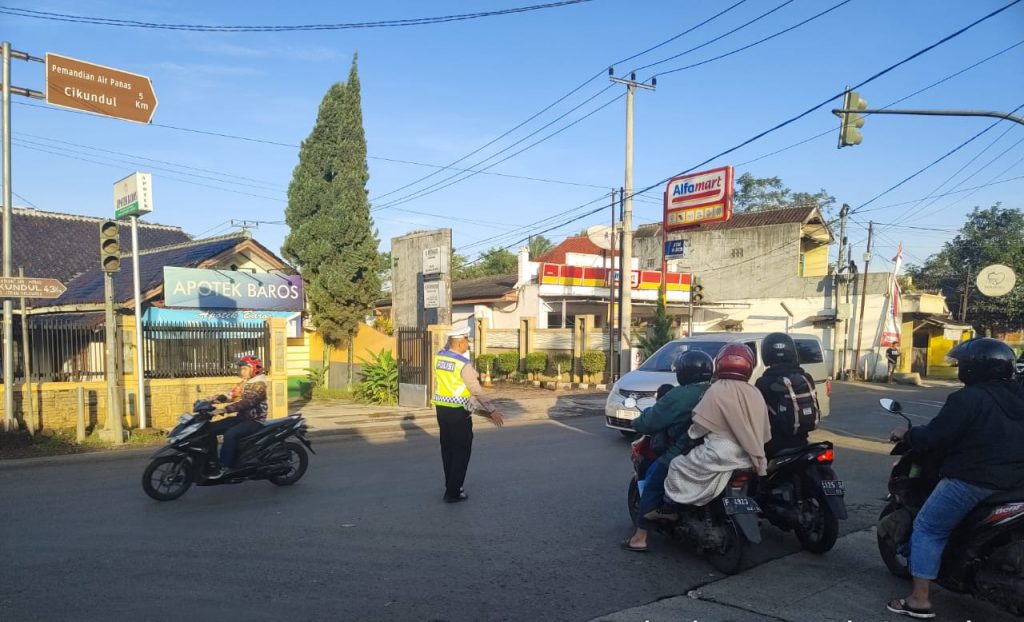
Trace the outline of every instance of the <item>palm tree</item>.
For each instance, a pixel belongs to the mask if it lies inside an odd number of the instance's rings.
[[[537,235],[539,236],[531,236],[528,245],[530,260],[536,260],[536,258],[546,253],[552,249],[554,245],[551,241],[543,236]]]

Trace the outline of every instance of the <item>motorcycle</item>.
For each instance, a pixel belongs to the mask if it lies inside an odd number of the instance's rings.
[[[816,554],[823,554],[832,549],[838,537],[839,521],[848,517],[844,499],[845,491],[844,482],[838,479],[831,466],[834,459],[833,443],[825,441],[798,448],[782,450],[768,462],[767,475],[757,482],[755,499],[762,509],[761,516],[783,531],[794,531],[803,549]]]
[[[183,414],[168,436],[167,445],[154,454],[142,477],[142,486],[147,495],[159,501],[169,501],[179,498],[194,484],[204,486],[241,483],[246,480],[268,480],[277,485],[284,486],[296,483],[308,469],[309,456],[306,450],[315,453],[305,435],[307,428],[301,414],[264,422],[261,429],[241,439],[238,445],[237,461],[241,467],[221,477],[210,478],[220,469],[216,454],[217,440],[210,428],[215,406],[207,400],[198,400],[193,405],[193,412]]]
[[[992,602],[1017,615],[1024,615],[1024,488],[995,494],[982,501],[954,530],[944,551],[937,583],[946,589]],[[909,551],[914,519],[941,478],[939,474],[940,459],[916,453],[905,440],[893,438],[894,446],[890,455],[899,456],[892,469],[888,483],[888,502],[880,514],[877,530],[878,548],[883,561],[891,573],[901,578],[910,578]],[[881,399],[882,408],[905,419],[910,429],[912,423],[898,402],[890,399]]]
[[[749,494],[751,486],[758,477],[752,470],[736,470],[722,493],[711,502],[703,507],[689,506],[679,506],[679,518],[672,522],[662,521],[657,530],[676,539],[687,540],[696,546],[698,554],[704,555],[715,569],[725,574],[734,574],[740,569],[746,544],[760,544],[761,536],[758,515],[760,509],[757,503]],[[639,512],[641,491],[647,472],[653,465],[658,456],[650,450],[649,437],[644,436],[632,443],[631,455],[634,469],[634,474],[629,484],[627,499],[630,516],[635,525]]]

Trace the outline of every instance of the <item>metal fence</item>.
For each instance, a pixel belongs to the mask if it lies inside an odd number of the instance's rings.
[[[428,385],[427,373],[431,358],[429,333],[424,329],[413,327],[400,327],[396,329],[399,375],[399,382],[405,384]]]
[[[143,325],[145,377],[150,378],[181,378],[211,376],[235,376],[238,372],[238,360],[245,355],[256,355],[269,369],[270,328],[265,322],[239,324],[226,327],[195,324],[152,323]]]
[[[78,315],[70,317],[51,318],[28,316],[28,335],[31,378],[33,382],[74,382],[102,380],[105,373],[105,325],[101,320],[85,315]],[[16,317],[13,323],[14,340],[13,355],[15,382],[25,381],[25,374],[23,335],[20,318]],[[0,365],[0,380],[2,380],[2,365]]]

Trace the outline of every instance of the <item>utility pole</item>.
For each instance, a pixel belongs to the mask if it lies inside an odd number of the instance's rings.
[[[849,211],[849,205],[844,203],[840,211],[840,236],[836,267],[833,278],[833,284],[836,312],[836,321],[833,342],[833,377],[837,379],[842,367],[843,361],[840,357],[840,333],[840,325],[845,326],[847,322],[839,317],[840,292],[839,285],[844,278],[842,274],[848,266],[843,264],[846,247],[846,224]],[[845,346],[845,336],[843,342]]]
[[[622,250],[624,246],[625,234],[623,226],[623,204],[624,190],[620,186],[619,193],[619,249],[620,253],[619,262],[618,307],[618,318],[617,318],[619,334],[619,355],[616,370],[619,377],[623,374],[622,354],[623,332],[623,303],[626,287],[626,277],[623,271],[622,256]],[[629,366],[627,360],[627,373]]]
[[[11,126],[10,111],[11,79],[10,72],[11,48],[9,42],[2,42],[2,121],[3,143],[2,149],[3,163],[2,178],[3,188],[2,241],[3,245],[2,264],[2,277],[11,277],[12,261],[11,218],[12,198],[11,177]],[[16,427],[14,416],[13,322],[13,301],[6,297],[3,302],[3,369],[4,391],[4,431],[9,432]]]
[[[609,77],[612,82],[626,85],[626,131],[625,154],[625,178],[623,202],[623,238],[620,267],[621,279],[624,284],[628,278],[630,284],[623,287],[623,295],[620,302],[622,309],[622,322],[620,326],[620,342],[622,350],[620,353],[621,369],[631,370],[631,362],[632,286],[631,281],[632,267],[632,237],[633,149],[634,92],[639,88],[654,91],[657,84],[653,77],[650,84],[637,82],[635,73],[631,74],[628,80],[614,77],[614,70],[609,67]]]
[[[616,374],[615,339],[615,303],[616,299],[614,281],[614,275],[616,240],[615,228],[616,220],[615,212],[616,198],[616,191],[613,187],[611,191],[611,211],[610,250],[607,275],[609,292],[608,327],[608,358],[609,378],[613,383],[617,378]]]
[[[966,321],[967,308],[969,299],[969,295],[971,279],[971,266],[967,264],[966,279],[964,284],[964,288],[962,296],[962,301],[959,315],[960,322],[963,323]]]
[[[864,271],[861,292],[860,291],[861,301],[858,324],[858,331],[857,340],[855,346],[854,369],[859,370],[861,345],[862,338],[867,289],[869,261],[871,256],[871,248],[873,229],[873,221],[869,221],[867,244],[867,249],[864,254]],[[868,378],[867,370],[865,370],[865,379]]]

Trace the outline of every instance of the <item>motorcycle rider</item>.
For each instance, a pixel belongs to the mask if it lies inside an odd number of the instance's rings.
[[[771,440],[765,448],[766,456],[770,459],[783,449],[802,447],[808,444],[808,434],[815,426],[820,417],[820,407],[817,401],[814,379],[799,365],[795,342],[788,334],[775,332],[768,335],[762,341],[761,358],[767,369],[755,384],[767,404],[771,426]]]
[[[892,432],[893,440],[906,440],[914,451],[943,457],[940,472],[942,478],[915,518],[911,539],[910,570],[913,577],[913,592],[905,598],[892,600],[887,605],[888,611],[917,618],[934,618],[929,597],[930,581],[937,577],[944,548],[952,531],[971,510],[987,497],[995,493],[1024,487],[1024,392],[1013,380],[1015,354],[1007,344],[993,338],[976,338],[965,341],[952,349],[947,356],[958,361],[958,377],[966,386],[949,395],[940,412],[925,426],[911,427],[902,426]]]
[[[687,434],[692,418],[692,411],[710,385],[715,361],[706,353],[695,349],[680,353],[673,364],[678,386],[666,385],[671,389],[657,400],[654,406],[647,408],[632,424],[637,433],[663,438],[667,442],[657,444],[665,448],[652,469],[648,471],[641,496],[634,534],[623,544],[623,548],[631,551],[642,552],[647,550],[647,534],[652,522],[644,515],[658,509],[664,502],[664,481],[668,471],[668,466],[672,459],[689,449],[691,440]]]
[[[266,419],[269,408],[267,397],[267,388],[268,380],[261,360],[255,356],[247,355],[242,357],[238,363],[242,383],[231,390],[231,396],[221,395],[212,401],[225,402],[231,400],[227,405],[215,411],[216,415],[239,413],[235,416],[222,419],[211,424],[211,431],[215,436],[223,434],[223,440],[220,452],[220,470],[210,475],[211,479],[223,476],[235,468],[235,458],[238,440],[259,430]]]
[[[750,347],[734,342],[723,347],[716,356],[714,363],[716,379],[693,410],[693,423],[687,433],[691,439],[703,438],[704,442],[688,453],[677,457],[671,461],[665,483],[665,495],[678,504],[703,506],[715,499],[727,485],[735,469],[754,468],[761,475],[767,474],[767,461],[763,448],[771,436],[766,404],[758,391],[748,383],[753,371],[755,359]],[[664,508],[654,518],[674,521],[678,516]]]

